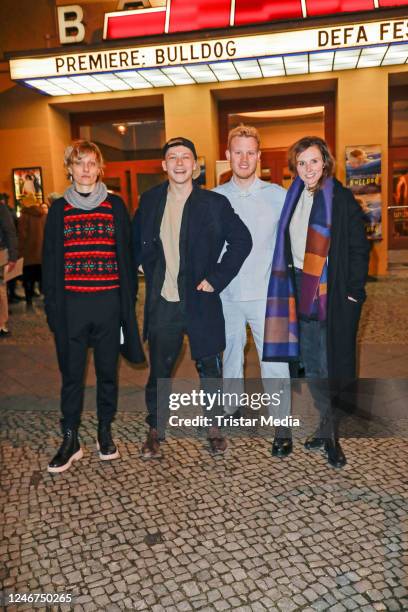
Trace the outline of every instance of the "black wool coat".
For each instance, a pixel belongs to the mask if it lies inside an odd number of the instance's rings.
[[[66,354],[67,333],[66,326],[66,308],[64,280],[64,207],[67,203],[64,198],[58,198],[52,205],[47,216],[44,237],[42,269],[42,277],[45,302],[45,310],[49,327],[56,337],[62,360]],[[142,363],[145,359],[138,329],[135,311],[135,305],[137,290],[137,276],[131,258],[132,249],[131,242],[130,220],[123,201],[117,196],[109,194],[106,200],[111,204],[115,227],[116,245],[116,252],[120,281],[120,315],[124,338],[124,343],[120,347],[121,354],[132,363]]]
[[[329,378],[343,380],[353,380],[356,375],[356,340],[362,305],[366,298],[365,285],[367,279],[370,247],[366,236],[362,210],[356,201],[351,191],[343,186],[339,181],[335,180],[333,199],[333,208],[331,242],[328,257],[328,293],[327,348]],[[349,301],[348,296],[353,297],[358,302]]]
[[[237,274],[252,248],[252,238],[247,228],[233,209],[227,198],[220,194],[206,190],[194,185],[193,190],[186,204],[180,236],[180,270],[183,270],[183,284],[181,288],[185,303],[187,332],[193,359],[198,359],[221,352],[225,347],[225,325],[221,301],[219,294]],[[134,262],[136,267],[142,264],[146,282],[146,294],[144,328],[144,338],[148,338],[149,316],[152,308],[159,298],[164,279],[165,269],[164,251],[160,237],[160,227],[167,199],[168,181],[143,193],[133,223]],[[213,286],[214,292],[197,291],[196,287],[204,278]],[[218,261],[225,242],[227,247],[220,262]],[[182,226],[186,223],[185,232]]]
[[[356,362],[356,341],[359,322],[363,303],[366,297],[365,286],[368,274],[369,252],[370,248],[366,236],[362,211],[351,191],[343,186],[338,180],[334,179],[331,240],[328,256],[328,270],[327,339],[328,376],[332,381],[351,381],[355,379],[357,373]],[[289,232],[286,232],[286,252],[291,254]],[[348,296],[355,298],[356,302],[349,300]]]

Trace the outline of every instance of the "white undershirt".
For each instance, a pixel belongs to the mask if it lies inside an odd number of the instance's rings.
[[[161,296],[171,302],[176,302],[180,301],[178,289],[178,279],[180,264],[180,253],[179,248],[180,234],[183,212],[186,201],[185,196],[179,198],[169,190],[167,194],[167,199],[162,220],[160,232],[160,236],[163,246],[166,264],[165,277],[161,292]]]
[[[303,269],[308,227],[310,215],[313,203],[313,198],[314,194],[305,189],[304,189],[301,195],[291,220],[289,228],[292,255],[295,268]]]

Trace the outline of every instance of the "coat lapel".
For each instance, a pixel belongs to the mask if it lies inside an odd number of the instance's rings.
[[[337,182],[334,178],[334,181],[332,215],[331,236],[331,242],[328,257],[328,295],[330,292],[330,287],[334,286],[337,272],[335,263],[339,260],[337,256],[339,252],[340,246],[339,242],[340,234],[341,219],[339,203],[337,198],[338,186]]]
[[[152,220],[153,224],[152,231],[153,238],[159,239],[161,224],[167,199],[168,181],[166,182],[162,184],[154,207],[152,207]]]
[[[202,228],[208,209],[207,202],[200,197],[201,193],[201,190],[198,186],[194,185],[193,190],[186,205],[189,207],[188,224],[187,236],[188,236],[188,245],[194,245]]]

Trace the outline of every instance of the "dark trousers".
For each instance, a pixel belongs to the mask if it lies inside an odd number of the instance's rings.
[[[161,296],[150,315],[148,336],[150,363],[150,372],[145,393],[146,404],[148,412],[146,423],[153,428],[158,429],[158,379],[170,379],[172,375],[178,358],[182,349],[183,339],[186,332],[186,318],[183,302],[168,302]],[[216,354],[198,359],[195,364],[204,389],[206,387],[205,379],[222,379],[222,363],[220,355]],[[160,407],[160,434],[164,434],[164,428],[168,418],[168,401]]]
[[[319,436],[327,438],[332,436],[336,425],[336,421],[331,400],[331,394],[328,376],[327,353],[327,323],[315,320],[303,320],[299,319],[299,332],[300,354],[305,373],[305,378],[310,379],[309,388],[320,417]],[[301,270],[295,269],[295,275],[297,298],[299,303],[300,297],[300,288]]]
[[[42,275],[41,264],[34,264],[30,265],[23,266],[23,286],[24,286],[26,302],[31,305],[34,294],[34,288],[35,282],[38,282],[40,287],[40,292],[42,287]]]
[[[85,371],[88,348],[93,346],[94,352],[94,360],[97,383],[97,414],[99,422],[110,424],[114,418],[117,408],[118,390],[117,371],[120,343],[120,299],[117,291],[98,294],[84,294],[66,293],[66,319],[68,339],[67,345],[61,347],[57,337],[57,347],[62,378],[61,400],[62,422],[63,429],[79,427],[83,404]],[[61,352],[65,353],[62,360]]]

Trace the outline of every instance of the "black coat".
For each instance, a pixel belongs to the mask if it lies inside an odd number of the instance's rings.
[[[233,209],[227,198],[219,194],[195,186],[185,206],[188,207],[185,240],[180,236],[180,271],[183,267],[184,284],[183,288],[187,329],[193,360],[221,352],[225,347],[225,325],[221,301],[219,294],[237,274],[252,248],[252,241],[249,231]],[[165,266],[163,249],[160,237],[160,228],[167,197],[168,181],[151,189],[143,194],[133,222],[133,236],[135,263],[137,267],[142,264],[146,282],[146,294],[144,328],[144,338],[148,337],[149,314],[159,296],[164,279]],[[214,292],[197,291],[196,287],[204,278],[213,286]],[[218,262],[223,246],[227,242],[227,249],[220,262]],[[157,268],[160,268],[160,282],[157,283]],[[155,285],[159,287],[159,291],[155,290]]]
[[[356,340],[362,305],[366,298],[365,285],[368,273],[369,255],[369,244],[366,236],[362,210],[354,198],[352,192],[335,179],[333,204],[331,242],[328,258],[328,317],[327,321],[328,363],[329,377],[334,379],[351,380],[356,377]],[[357,302],[350,301],[347,296],[355,298]]]
[[[8,248],[8,258],[10,262],[15,262],[18,257],[16,229],[11,212],[6,205],[0,203],[0,249]]]
[[[51,330],[56,335],[58,346],[62,347],[61,354],[64,358],[64,347],[67,341],[66,319],[65,312],[66,305],[64,283],[64,206],[67,202],[62,198],[58,198],[52,205],[47,216],[44,238],[42,270],[43,289],[45,300],[45,308],[48,324]],[[145,359],[138,330],[135,312],[135,302],[137,290],[137,278],[131,259],[131,243],[130,220],[123,201],[118,196],[108,195],[107,200],[112,206],[112,211],[114,219],[116,240],[116,252],[120,281],[120,317],[125,341],[120,347],[120,351],[125,358],[134,363],[141,363]]]
[[[362,210],[354,198],[352,192],[343,186],[338,180],[334,179],[331,240],[328,258],[327,350],[328,368],[329,378],[333,380],[350,381],[356,378],[356,340],[362,305],[366,298],[365,285],[367,279],[369,258],[369,245],[365,232]],[[358,302],[349,301],[348,296],[353,297]],[[289,237],[289,231],[285,236]]]

